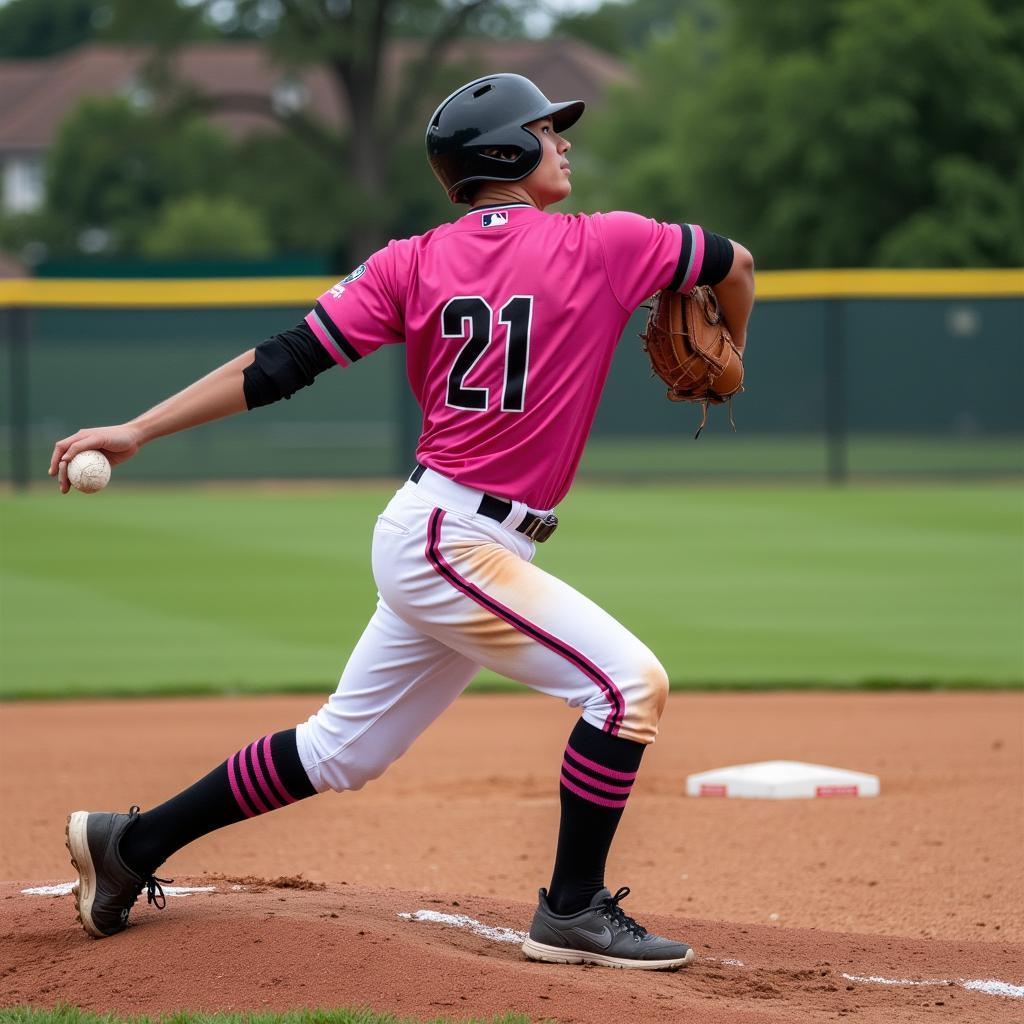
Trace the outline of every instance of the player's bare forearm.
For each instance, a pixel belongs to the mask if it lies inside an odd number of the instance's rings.
[[[742,353],[746,344],[747,328],[754,301],[755,290],[754,275],[754,261],[749,251],[740,244],[733,242],[734,252],[733,263],[728,275],[720,282],[712,287],[736,348]]]
[[[174,433],[244,411],[247,407],[244,392],[244,370],[254,362],[254,350],[250,349],[211,372],[182,391],[174,395],[132,420],[127,425],[138,433],[140,446],[156,438]]]
[[[254,361],[254,350],[250,349],[216,369],[188,387],[126,423],[106,427],[84,428],[56,443],[52,454],[49,475],[58,477],[61,492],[66,494],[69,488],[66,470],[68,464],[80,451],[99,450],[115,465],[132,457],[141,446],[156,438],[175,433],[246,410],[247,406],[244,391],[244,371]]]

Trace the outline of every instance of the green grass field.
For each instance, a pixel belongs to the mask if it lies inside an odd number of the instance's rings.
[[[363,1010],[299,1010],[286,1013],[209,1014],[184,1012],[159,1016],[135,1016],[129,1017],[113,1014],[97,1014],[71,1007],[62,1007],[52,1010],[14,1007],[0,1009],[0,1024],[158,1024],[268,1024],[453,1024],[453,1017],[436,1018],[426,1021]],[[484,1021],[478,1018],[458,1018],[458,1024],[531,1024],[530,1018],[516,1014],[507,1014]]]
[[[830,489],[820,486],[579,486],[559,510],[563,527],[537,554],[540,563],[607,607],[658,652],[676,686],[851,685],[1020,685],[1024,674],[1021,634],[1023,599],[1022,490],[1009,485],[885,486]],[[330,691],[375,602],[368,555],[372,523],[391,490],[387,485],[344,485],[316,490],[251,486],[136,488],[116,485],[100,495],[59,497],[55,489],[1,497],[0,695],[9,698],[196,692]],[[483,674],[482,685],[499,685],[497,678]]]
[[[703,434],[699,444],[681,443],[680,436],[596,437],[589,442],[580,472],[630,477],[685,479],[733,479],[742,476],[778,479],[792,476],[822,481],[828,465],[827,440],[823,434],[750,436],[744,433],[730,434],[723,411],[714,409],[721,415],[714,431]],[[849,474],[871,479],[890,476],[898,480],[942,477],[967,477],[1020,476],[1024,469],[1024,445],[1018,437],[987,437],[969,438],[905,435],[873,435],[853,433],[846,438],[845,457]],[[700,417],[693,417],[694,430]]]
[[[404,444],[392,428],[352,429],[337,439],[335,423],[329,431],[321,420],[286,425],[271,421],[231,419],[163,440],[146,451],[145,458],[128,463],[118,471],[119,481],[248,480],[268,475],[283,478],[331,480],[372,476],[396,464],[395,446]],[[580,468],[581,477],[672,482],[681,479],[714,482],[746,477],[759,482],[786,480],[823,481],[828,467],[827,439],[820,433],[761,435],[729,432],[726,412],[712,409],[713,420],[697,444],[690,441],[700,419],[698,409],[682,412],[675,434],[619,436],[598,434],[590,439]],[[1024,439],[1018,436],[874,435],[852,432],[846,439],[845,460],[852,478],[910,480],[1020,478],[1024,475]],[[56,434],[50,421],[37,424],[26,456],[36,482],[43,482]],[[10,447],[0,444],[0,479],[10,479],[13,470]],[[410,460],[401,454],[400,465]]]

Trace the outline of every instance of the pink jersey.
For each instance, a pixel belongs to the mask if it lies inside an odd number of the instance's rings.
[[[336,362],[344,366],[385,344],[405,343],[408,380],[423,412],[423,426],[416,453],[417,461],[462,484],[542,510],[552,509],[567,493],[578,467],[618,340],[637,305],[661,288],[690,289],[701,271],[704,235],[698,226],[665,224],[627,212],[566,216],[516,204],[474,210],[423,235],[391,242],[321,297],[306,321]]]

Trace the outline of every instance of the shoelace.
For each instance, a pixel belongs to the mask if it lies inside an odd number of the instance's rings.
[[[613,923],[618,927],[627,931],[640,940],[647,935],[647,930],[632,918],[626,914],[618,904],[630,893],[630,888],[621,886],[614,895],[605,899],[604,904],[606,910],[609,914]]]
[[[145,885],[147,892],[147,904],[152,904],[158,909],[164,909],[166,905],[166,897],[161,884],[172,884],[174,879],[162,879],[151,874],[146,880]],[[140,806],[132,805],[128,812],[131,825],[140,813]],[[137,893],[142,893],[140,888]]]
[[[152,875],[146,879],[147,899],[147,904],[153,904],[158,909],[163,909],[166,905],[166,897],[161,884],[169,884],[173,883],[173,879],[162,879]]]

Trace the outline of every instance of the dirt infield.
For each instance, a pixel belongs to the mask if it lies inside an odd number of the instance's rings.
[[[1024,700],[1019,693],[675,695],[636,784],[609,866],[608,883],[634,889],[624,906],[658,930],[691,941],[702,960],[675,976],[539,965],[522,962],[516,943],[487,938],[471,921],[519,932],[528,926],[536,886],[547,884],[558,816],[556,770],[575,713],[541,697],[467,696],[450,709],[388,774],[361,793],[326,795],[205,838],[177,855],[163,870],[180,885],[213,886],[215,891],[170,898],[162,914],[140,905],[128,933],[96,943],[77,928],[71,897],[23,895],[21,889],[72,878],[63,844],[63,822],[69,810],[149,806],[196,778],[246,741],[305,718],[319,702],[304,697],[4,705],[0,710],[0,790],[4,819],[0,863],[0,890],[0,1003],[46,1005],[67,1001],[89,1008],[127,1012],[365,1005],[412,1015],[464,1017],[513,1009],[566,1022],[783,1022],[847,1018],[871,1023],[942,1019],[976,1022],[1024,1020],[1024,999],[963,985],[982,980],[1024,986],[1024,879],[1018,859],[1024,844]],[[883,789],[879,799],[765,802],[684,798],[685,774],[721,765],[770,758],[809,760],[878,773]],[[466,917],[436,921],[401,918],[418,910]],[[327,887],[295,889],[286,879],[298,873]],[[284,889],[259,880],[285,875]]]

